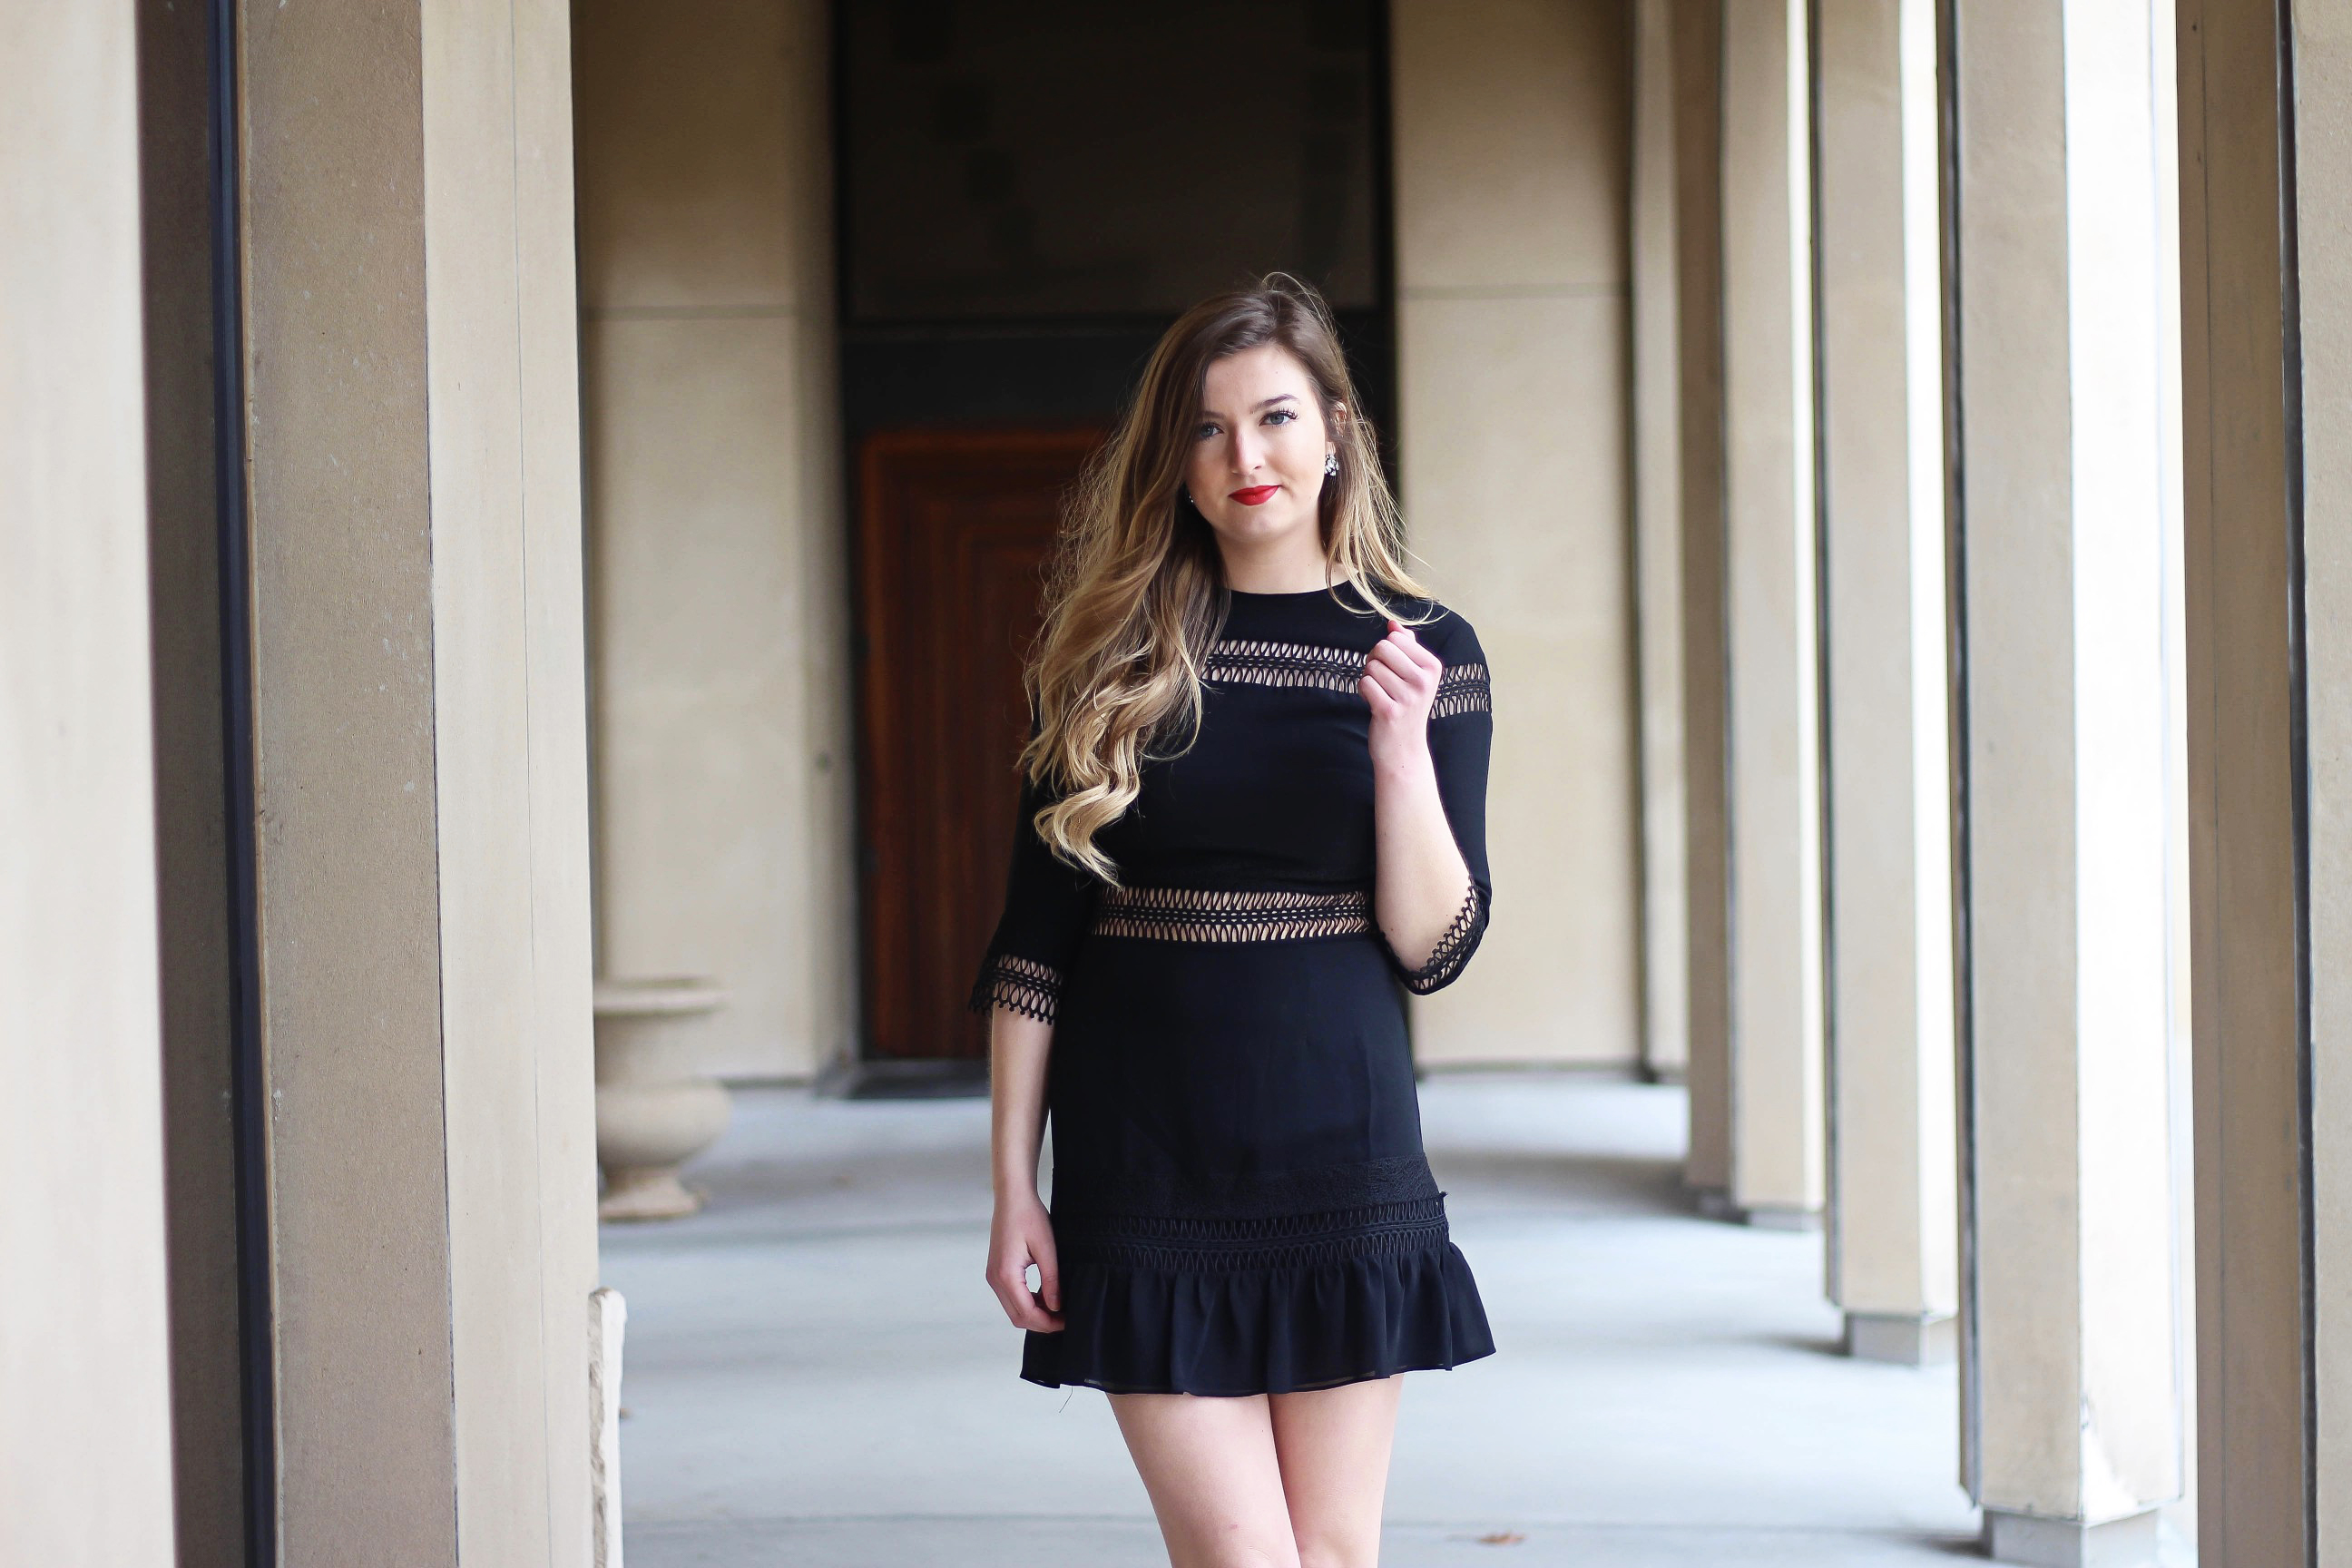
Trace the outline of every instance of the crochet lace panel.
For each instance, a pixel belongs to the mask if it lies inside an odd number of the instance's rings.
[[[1488,894],[1473,880],[1462,904],[1438,941],[1429,959],[1418,968],[1405,968],[1391,950],[1391,962],[1408,991],[1424,994],[1444,986],[1458,975],[1478,944],[1488,921]]]
[[[1411,1155],[1362,1163],[1228,1174],[1124,1172],[1111,1175],[1057,1167],[1051,1211],[1056,1241],[1066,1265],[1214,1274],[1325,1264],[1349,1259],[1442,1250],[1450,1239],[1443,1198],[1423,1155]]]
[[[1303,1215],[1322,1215],[1366,1206],[1418,1202],[1444,1197],[1424,1154],[1400,1155],[1369,1162],[1263,1171],[1207,1173],[1164,1168],[1102,1170],[1090,1166],[1075,1149],[1058,1161],[1054,1176],[1051,1208],[1058,1226],[1066,1219],[1082,1226],[1106,1226],[1133,1235],[1162,1235],[1171,1226],[1265,1222],[1268,1228],[1249,1234],[1283,1234]],[[1139,1228],[1129,1222],[1150,1221]]]
[[[1353,1259],[1440,1252],[1451,1239],[1441,1197],[1274,1220],[1160,1223],[1128,1217],[1094,1224],[1055,1217],[1056,1246],[1064,1266],[1204,1274],[1322,1266]]]
[[[1370,889],[1360,889],[1325,893],[1122,886],[1101,890],[1092,930],[1097,935],[1190,942],[1224,942],[1304,939],[1364,933],[1372,930]]]
[[[1060,971],[1039,962],[1011,954],[994,954],[984,963],[969,1000],[970,1010],[984,1014],[996,1005],[1048,1024],[1053,1022],[1063,984]]]
[[[1350,648],[1255,639],[1222,639],[1211,647],[1202,661],[1203,679],[1230,683],[1311,688],[1354,694],[1364,674],[1367,656]],[[1475,711],[1491,711],[1491,682],[1487,668],[1482,661],[1446,666],[1441,675],[1431,714],[1433,720]]]
[[[1202,675],[1207,680],[1286,687],[1313,687],[1353,694],[1365,671],[1366,654],[1342,647],[1251,639],[1222,639],[1211,646],[1202,662]]]
[[[1433,721],[1469,712],[1491,712],[1491,682],[1486,666],[1481,661],[1447,666],[1442,672],[1431,712]]]

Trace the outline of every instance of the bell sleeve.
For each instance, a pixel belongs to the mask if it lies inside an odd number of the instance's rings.
[[[1021,786],[1002,914],[982,961],[968,1003],[972,1013],[986,1014],[999,1005],[1050,1025],[1093,910],[1097,883],[1092,876],[1055,857],[1034,826],[1034,815],[1053,798],[1024,773]]]
[[[1438,991],[1458,977],[1479,944],[1488,923],[1492,889],[1486,834],[1486,792],[1493,731],[1490,673],[1484,651],[1469,624],[1449,612],[1444,621],[1449,632],[1436,650],[1444,666],[1430,716],[1428,739],[1441,801],[1471,879],[1458,909],[1427,961],[1415,969],[1404,966],[1391,950],[1389,963],[1407,990],[1419,994]]]

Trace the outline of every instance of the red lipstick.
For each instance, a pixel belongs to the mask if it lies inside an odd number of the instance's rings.
[[[1246,506],[1257,506],[1271,499],[1279,489],[1279,485],[1266,485],[1238,489],[1231,493],[1231,498]]]

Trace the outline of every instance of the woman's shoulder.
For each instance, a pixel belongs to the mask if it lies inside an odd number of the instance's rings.
[[[1392,606],[1402,611],[1419,641],[1448,666],[1475,663],[1484,665],[1486,656],[1475,627],[1458,607],[1432,597],[1406,597],[1391,601]]]

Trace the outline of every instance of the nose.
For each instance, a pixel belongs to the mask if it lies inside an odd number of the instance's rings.
[[[1255,428],[1246,425],[1234,433],[1230,451],[1234,473],[1244,475],[1254,472],[1263,460],[1263,440]]]

